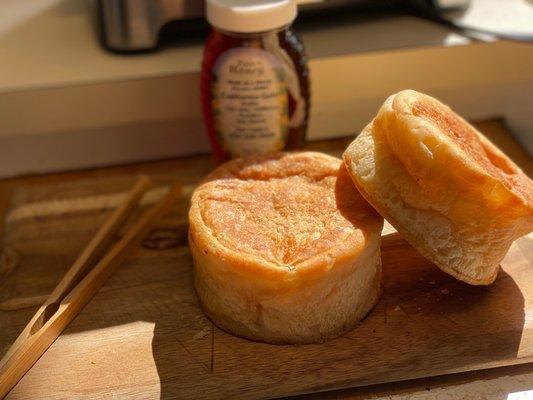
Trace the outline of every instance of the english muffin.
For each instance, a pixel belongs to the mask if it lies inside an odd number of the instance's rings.
[[[533,183],[515,164],[484,136],[448,107],[431,97],[412,90],[405,90],[391,96],[387,99],[375,118],[349,146],[342,157],[356,186],[369,203],[395,227],[414,248],[444,271],[461,280],[474,285],[491,284],[496,278],[500,263],[514,240],[533,230]]]
[[[190,224],[189,241],[194,263],[194,283],[201,304],[208,317],[220,328],[241,337],[271,343],[306,343],[321,342],[337,336],[354,327],[379,300],[381,288],[380,235],[384,221],[358,193],[340,160],[320,153],[303,152],[278,154],[230,161],[212,172],[193,194],[189,217]]]

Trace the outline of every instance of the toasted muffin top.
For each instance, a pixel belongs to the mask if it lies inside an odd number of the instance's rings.
[[[480,196],[496,205],[505,203],[516,211],[521,207],[520,214],[533,212],[533,182],[521,170],[517,165],[472,126],[447,106],[432,97],[410,90],[404,90],[390,97],[379,112],[376,121],[378,128],[386,132],[387,143],[408,171],[422,186],[433,187],[436,180],[441,185],[445,180],[450,185],[462,185],[470,191],[473,197]]]
[[[318,153],[302,152],[298,153],[281,153],[274,155],[235,160],[224,164],[211,173],[193,195],[192,206],[197,211],[210,235],[225,249],[259,258],[281,268],[293,269],[301,263],[321,254],[333,253],[344,248],[349,252],[361,251],[369,234],[378,235],[384,221],[359,194],[339,159]]]
[[[471,161],[488,174],[499,181],[510,190],[524,196],[529,202],[533,202],[533,193],[531,182],[513,162],[486,139],[479,134],[472,126],[446,106],[436,101],[426,101],[422,99],[414,102],[412,106],[412,112],[414,116],[425,119],[439,128],[441,132],[453,141],[466,155]]]

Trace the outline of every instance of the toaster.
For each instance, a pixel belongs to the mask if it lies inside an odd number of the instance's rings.
[[[201,0],[99,0],[98,3],[103,45],[110,50],[118,52],[147,51],[157,49],[160,39],[166,32],[171,33],[173,37],[190,36],[192,32],[206,31],[207,25],[203,18],[205,1]],[[402,6],[428,13],[440,13],[466,7],[470,0],[296,0],[303,19],[308,14],[320,12],[322,16],[326,12],[343,8],[355,11],[364,9],[380,7],[385,11]]]

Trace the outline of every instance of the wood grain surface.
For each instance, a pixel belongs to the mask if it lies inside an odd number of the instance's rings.
[[[276,346],[257,343],[234,337],[214,327],[200,310],[192,285],[192,262],[187,245],[187,223],[188,197],[196,184],[212,167],[207,157],[196,157],[144,167],[142,171],[150,174],[159,188],[177,181],[182,185],[183,195],[174,211],[158,224],[125,263],[9,395],[8,399],[119,398],[245,398],[276,397],[423,377],[533,361],[533,237],[524,237],[515,243],[504,261],[497,281],[489,287],[473,287],[454,280],[425,260],[396,233],[386,231],[383,239],[384,295],[379,304],[357,329],[325,344],[297,346]],[[31,181],[28,187],[15,186],[6,219],[2,260],[0,264],[0,356],[4,353],[92,236],[136,178],[120,169],[113,173],[88,173],[45,182]],[[345,145],[345,141],[322,143],[319,148],[335,154]],[[157,188],[149,193],[144,206],[156,201],[163,191]]]

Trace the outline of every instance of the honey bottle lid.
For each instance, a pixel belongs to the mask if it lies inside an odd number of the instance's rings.
[[[291,24],[297,16],[297,6],[295,0],[207,0],[206,5],[206,13],[207,19],[211,25],[223,31],[239,33],[253,33],[271,31]]]

